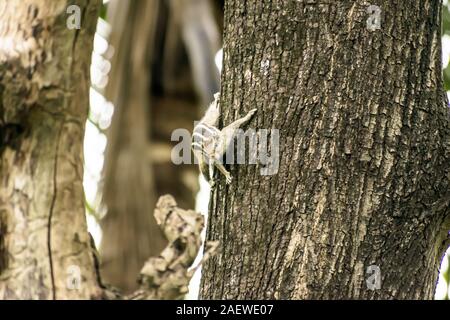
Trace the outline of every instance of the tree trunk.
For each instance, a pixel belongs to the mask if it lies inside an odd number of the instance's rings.
[[[153,171],[146,155],[149,131],[149,99],[150,77],[149,67],[151,59],[150,54],[156,30],[156,20],[159,4],[155,1],[125,1],[119,0],[110,2],[108,13],[112,28],[110,43],[116,51],[112,63],[111,79],[106,89],[106,96],[115,106],[112,125],[108,132],[108,142],[104,172],[105,180],[103,191],[104,202],[107,207],[107,215],[100,221],[103,233],[100,250],[102,261],[102,275],[107,282],[129,294],[138,287],[136,276],[147,258],[151,256],[157,256],[165,246],[166,241],[152,214],[156,201]]]
[[[449,114],[441,77],[441,1],[424,0],[412,2],[378,0],[381,11],[381,29],[370,31],[366,24],[371,15],[367,1],[249,1],[227,0],[225,6],[224,68],[221,101],[224,125],[229,123],[253,108],[259,108],[256,117],[248,125],[254,129],[280,129],[280,164],[278,174],[262,177],[259,165],[229,165],[234,181],[228,188],[222,180],[212,196],[210,205],[207,240],[219,240],[221,252],[205,264],[200,295],[206,299],[341,299],[345,298],[366,299],[432,299],[440,261],[448,245],[450,222],[449,199]],[[380,289],[368,285],[373,274],[370,266],[378,266],[381,277]]]
[[[77,298],[86,299],[98,297],[101,293],[85,219],[85,211],[82,181],[83,173],[83,138],[88,109],[89,72],[93,39],[100,1],[78,0],[74,1],[34,0],[11,1],[0,0],[0,239],[0,299],[58,299]],[[66,11],[70,4],[76,4],[81,10],[81,29],[69,29],[66,23],[69,15]]]

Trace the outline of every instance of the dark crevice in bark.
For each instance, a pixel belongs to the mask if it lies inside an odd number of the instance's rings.
[[[55,142],[56,143],[54,161],[53,184],[53,194],[50,207],[48,218],[48,232],[47,236],[48,254],[51,280],[52,284],[52,299],[56,300],[56,294],[55,277],[53,264],[52,253],[52,221],[55,204],[57,197],[57,185],[58,165],[59,147],[61,134],[63,129],[63,123],[61,123],[61,127],[57,138]]]
[[[24,127],[20,124],[3,124],[5,125],[0,125],[0,155],[6,147],[9,147],[15,150],[19,150],[20,146],[21,137],[25,131]]]
[[[5,235],[7,231],[7,226],[6,221],[3,220],[6,218],[0,210],[0,275],[8,266],[8,253],[6,249],[5,239]]]

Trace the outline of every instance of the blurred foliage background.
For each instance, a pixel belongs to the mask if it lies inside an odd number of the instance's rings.
[[[174,128],[191,128],[194,120],[198,119],[219,87],[219,75],[221,67],[221,42],[223,11],[223,0],[104,0],[98,23],[91,70],[92,84],[90,95],[90,116],[86,126],[84,187],[86,196],[86,208],[89,230],[99,248],[102,259],[102,272],[108,282],[125,291],[134,290],[135,276],[146,258],[161,249],[164,244],[153,222],[149,218],[154,206],[154,199],[165,193],[172,193],[183,208],[195,208],[206,215],[209,191],[206,183],[199,178],[196,166],[174,166],[170,160],[171,141],[170,134]],[[442,60],[443,64],[445,89],[450,93],[450,9],[448,0],[443,0]],[[448,300],[450,295],[450,249],[442,262],[435,298]],[[195,299],[200,275],[199,271],[193,279],[189,298]],[[144,243],[155,243],[154,247],[147,247]],[[147,192],[148,197],[141,196]]]
[[[443,47],[443,58],[444,78],[444,82],[446,91],[450,91],[450,66],[449,62],[450,52],[450,11],[449,4],[448,0],[444,0],[442,21],[443,21],[442,43]]]

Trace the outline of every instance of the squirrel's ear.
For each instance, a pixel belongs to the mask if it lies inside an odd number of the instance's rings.
[[[219,99],[220,95],[220,92],[216,92],[214,95],[214,99],[216,100]]]

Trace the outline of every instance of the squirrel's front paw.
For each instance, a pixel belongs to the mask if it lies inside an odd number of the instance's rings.
[[[226,177],[226,182],[228,185],[231,184],[232,180],[232,178],[230,174],[229,173]]]

